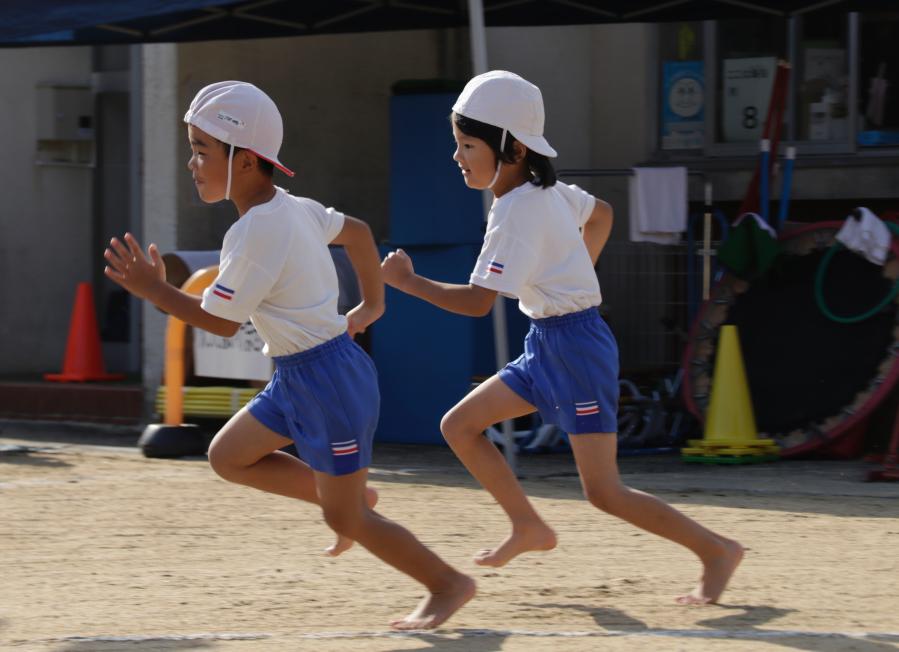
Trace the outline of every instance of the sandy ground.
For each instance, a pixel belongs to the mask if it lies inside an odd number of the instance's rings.
[[[681,607],[671,597],[692,587],[699,569],[689,552],[600,513],[582,499],[571,461],[564,455],[529,456],[521,462],[525,488],[561,537],[555,552],[522,558],[499,570],[480,569],[469,560],[473,552],[502,538],[508,527],[501,512],[445,449],[394,446],[377,449],[371,481],[382,492],[380,511],[407,526],[446,559],[478,579],[479,595],[441,629],[429,634],[391,634],[385,623],[411,610],[423,593],[419,586],[357,547],[335,561],[320,554],[332,538],[316,508],[220,481],[202,459],[167,461],[144,459],[135,448],[63,444],[0,438],[0,542],[0,649],[75,652],[206,650],[245,652],[289,650],[341,651],[636,650],[740,651],[789,650],[888,652],[899,648],[899,484],[864,484],[860,463],[780,463],[738,468],[685,465],[675,458],[632,458],[621,461],[626,482],[661,496],[710,527],[740,540],[750,549],[721,606]]]

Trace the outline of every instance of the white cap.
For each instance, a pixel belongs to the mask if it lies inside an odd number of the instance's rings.
[[[282,118],[275,104],[263,91],[249,83],[237,81],[223,81],[206,86],[197,93],[184,117],[184,122],[194,125],[211,136],[229,145],[247,149],[292,177],[294,173],[277,159],[283,137]]]
[[[544,122],[544,110],[542,96],[539,88],[516,74],[507,71],[495,70],[474,77],[467,83],[452,109],[456,113],[468,118],[489,124],[506,130],[531,150],[549,157],[556,157],[557,153],[543,136]]]

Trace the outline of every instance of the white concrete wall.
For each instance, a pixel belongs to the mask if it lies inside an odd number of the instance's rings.
[[[145,247],[154,242],[163,253],[177,249],[178,199],[178,176],[183,170],[175,164],[178,156],[178,142],[182,134],[178,127],[183,111],[178,101],[177,78],[178,48],[172,44],[146,45],[142,50],[143,106],[143,216],[142,243]],[[155,390],[161,382],[164,365],[166,316],[145,301],[143,306],[142,367],[146,402],[151,403],[155,398]]]
[[[0,309],[0,376],[35,375],[44,371],[56,372],[61,370],[77,282],[92,280],[92,267],[103,262],[91,260],[92,218],[91,193],[93,170],[87,167],[35,166],[36,144],[37,85],[44,82],[90,84],[91,54],[89,47],[65,48],[0,49],[0,111],[5,155],[0,160]]]

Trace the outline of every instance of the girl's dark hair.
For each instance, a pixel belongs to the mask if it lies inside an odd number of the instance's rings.
[[[250,151],[250,153],[256,155],[259,170],[267,177],[272,178],[274,173],[274,164],[258,156],[254,152]],[[226,153],[229,151],[230,145],[222,141],[218,141],[223,147]],[[235,154],[246,149],[238,146],[234,146],[234,150]]]
[[[516,140],[511,133],[507,131],[504,149],[500,153],[500,144],[502,137],[502,129],[498,127],[466,117],[457,113],[453,113],[450,118],[463,134],[485,141],[498,159],[506,163],[514,163],[514,144]],[[557,179],[555,171],[549,158],[528,148],[525,161],[532,176],[530,183],[545,188],[553,186]]]

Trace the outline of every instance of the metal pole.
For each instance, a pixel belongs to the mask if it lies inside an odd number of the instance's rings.
[[[482,74],[488,70],[485,26],[483,5],[482,0],[468,0],[468,4],[472,61],[474,75]],[[492,319],[494,335],[495,356],[497,367],[501,369],[509,360],[507,330],[504,298],[498,294],[492,312]],[[505,456],[506,460],[513,472],[516,472],[516,448],[514,440],[514,431],[512,422],[508,420],[501,423],[501,431],[503,436]],[[486,221],[493,199],[491,191],[483,191],[483,205],[484,215]]]
[[[143,181],[143,45],[129,45],[129,61],[130,71],[128,100],[129,104],[129,144],[128,155],[129,225],[132,233],[143,233],[142,205]],[[128,350],[129,370],[142,370],[142,344],[141,339],[143,316],[142,301],[129,293],[129,339]]]
[[[786,159],[783,172],[781,194],[778,217],[776,225],[776,230],[780,230],[787,218],[791,191],[793,170],[796,153],[796,147],[791,146],[786,149]]]
[[[481,74],[487,71],[487,63],[486,36],[484,18],[483,4],[481,0],[468,0],[470,34],[473,71],[475,75]]]
[[[769,195],[770,165],[769,161],[770,157],[770,140],[766,138],[762,138],[760,148],[761,148],[760,179],[760,215],[763,221],[767,224],[769,223]]]
[[[705,210],[703,224],[703,248],[702,252],[703,260],[703,274],[702,295],[703,301],[708,301],[710,294],[711,264],[710,258],[712,253],[711,244],[712,191],[712,187],[710,182],[705,182],[704,191]]]

